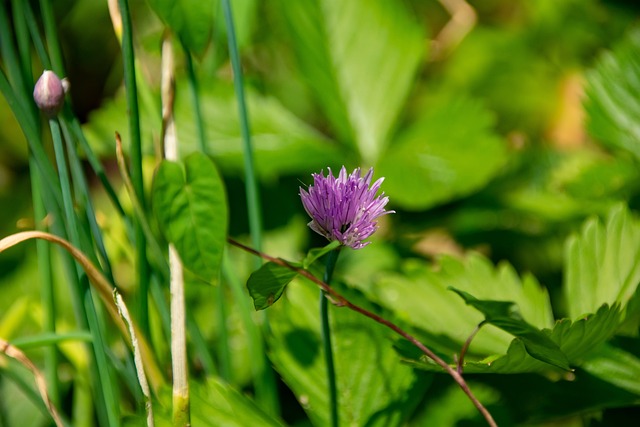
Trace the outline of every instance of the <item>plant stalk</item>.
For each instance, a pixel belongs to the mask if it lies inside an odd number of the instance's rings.
[[[328,383],[330,406],[330,419],[332,427],[338,427],[339,423],[337,387],[331,335],[329,315],[329,303],[325,291],[321,289],[319,303],[320,309],[321,331]],[[330,284],[339,254],[340,247],[328,253],[323,280],[325,284]]]

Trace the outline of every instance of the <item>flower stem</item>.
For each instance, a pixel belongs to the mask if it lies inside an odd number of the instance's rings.
[[[339,426],[338,407],[336,379],[332,344],[328,309],[329,304],[325,290],[320,289],[320,308],[321,332],[325,359],[329,393],[331,426],[335,427]],[[340,247],[330,252],[327,257],[323,281],[327,284],[330,284],[334,269],[339,255]]]
[[[258,251],[228,237],[228,242],[232,245],[262,258],[268,261],[286,268],[299,274],[319,286],[326,294],[331,296],[336,306],[340,307],[344,307],[357,312],[387,327],[410,342],[447,372],[454,380],[486,420],[488,425],[492,427],[498,427],[492,416],[489,412],[475,396],[472,392],[461,374],[459,373],[431,350],[410,334],[392,322],[349,301],[325,282],[317,278],[307,270],[295,266],[280,258],[273,257],[262,252]]]
[[[124,67],[124,74],[129,120],[130,140],[131,178],[138,198],[144,211],[146,207],[143,182],[141,137],[136,78],[131,17],[128,0],[118,0],[122,24],[122,52]],[[135,227],[135,238],[138,267],[139,303],[138,313],[140,329],[145,337],[149,337],[148,298],[149,285],[150,281],[145,236],[140,223],[136,220]]]
[[[262,224],[260,200],[255,170],[248,113],[244,93],[243,77],[235,31],[232,8],[230,0],[223,0],[222,4],[227,31],[229,54],[233,71],[235,92],[238,103],[238,109],[243,146],[243,153],[247,204],[249,220],[249,227],[253,246],[260,249],[262,245]],[[277,385],[274,373],[265,354],[257,363],[261,364],[259,368],[260,374],[255,380],[256,399],[264,410],[271,415],[275,415],[280,412]],[[268,319],[263,315],[261,319],[263,336],[267,336],[269,332],[269,326]],[[256,268],[260,267],[260,261],[257,259]]]

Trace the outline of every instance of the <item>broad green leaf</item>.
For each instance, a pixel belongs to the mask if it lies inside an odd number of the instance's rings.
[[[346,106],[340,91],[337,74],[333,63],[322,11],[320,1],[300,1],[281,0],[274,2],[283,16],[286,26],[290,31],[288,39],[293,47],[301,73],[307,85],[314,95],[336,134],[341,141],[350,142],[354,140],[353,132]]]
[[[181,259],[185,269],[209,283],[217,283],[226,237],[228,217],[226,200],[223,183],[215,165],[208,157],[200,153],[194,153],[185,159],[184,164],[163,160],[156,173],[152,193],[153,210],[158,220],[160,229],[168,241],[174,245]]]
[[[579,366],[590,357],[591,352],[613,336],[619,325],[620,313],[619,306],[609,307],[605,305],[594,314],[574,322],[567,319],[557,322],[553,329],[545,329],[541,332],[546,334],[559,348],[562,353],[566,355],[572,366]],[[515,337],[511,342],[507,351],[502,354],[495,354],[478,361],[465,360],[464,373],[493,373],[508,374],[542,372],[549,371],[551,366],[531,356],[525,346],[524,340]],[[398,346],[400,353],[408,356],[413,361],[407,362],[414,366],[430,371],[441,371],[440,367],[427,360],[415,360],[416,352],[410,351],[404,346]]]
[[[254,306],[256,310],[262,310],[267,308],[274,304],[281,296],[286,286],[294,279],[297,274],[296,272],[272,262],[268,262],[251,274],[247,282],[247,287],[254,302]]]
[[[560,349],[558,345],[547,336],[544,331],[536,328],[524,321],[517,310],[517,306],[510,302],[486,300],[479,300],[468,293],[453,288],[449,288],[453,291],[460,295],[467,304],[482,312],[485,316],[485,321],[513,335],[521,340],[527,353],[534,358],[539,360],[566,370],[570,369],[568,358]]]
[[[588,129],[595,138],[609,146],[625,150],[632,153],[636,158],[640,160],[640,77],[640,30],[636,29],[629,33],[626,39],[611,52],[607,53],[601,57],[597,65],[587,76],[587,80],[585,108],[588,115]]]
[[[190,50],[197,54],[202,54],[206,48],[211,38],[213,23],[213,16],[216,2],[212,0],[148,0],[151,7],[162,20],[186,45]]]
[[[446,100],[435,103],[418,122],[401,134],[380,160],[377,172],[386,178],[384,189],[394,203],[408,209],[419,210],[463,196],[478,190],[500,171],[506,160],[506,145],[491,129],[494,121],[493,116],[476,102],[463,98],[453,100]]]
[[[318,170],[339,160],[347,162],[334,144],[283,107],[276,99],[260,95],[249,89],[246,94],[251,119],[252,137],[255,153],[256,171],[263,176],[274,176]],[[237,101],[231,85],[201,81],[200,94],[206,133],[208,153],[225,172],[241,175],[243,171],[243,148],[237,112]],[[115,151],[113,133],[115,128],[125,135],[128,126],[125,100],[121,94],[90,115],[89,123],[83,128],[95,152],[111,156]],[[199,149],[198,134],[194,122],[189,90],[177,90],[175,109],[177,132],[180,143],[180,149],[183,156]],[[161,126],[158,115],[159,103],[147,102],[141,105],[141,118],[142,136],[145,152],[153,153],[153,141],[158,139]],[[186,86],[186,81],[177,81],[178,88]]]
[[[524,320],[537,328],[551,327],[553,323],[551,308],[546,290],[529,274],[519,278],[511,266],[504,264],[496,268],[485,258],[477,254],[471,254],[462,261],[451,257],[442,257],[437,268],[429,268],[421,261],[407,263],[404,274],[382,274],[373,287],[363,290],[370,299],[390,310],[402,320],[432,335],[450,339],[459,349],[478,324],[484,320],[484,316],[471,307],[467,306],[458,296],[448,290],[449,286],[473,294],[478,298],[512,302],[516,303]],[[504,354],[514,337],[492,325],[486,325],[477,334],[471,344],[470,351],[480,355]]]
[[[331,307],[330,314],[337,382],[340,425],[399,426],[411,413],[420,399],[428,381],[417,379],[412,369],[401,363],[391,345],[389,330],[360,315],[345,309]],[[319,291],[314,287],[302,282],[289,287],[282,302],[270,310],[270,325],[272,330],[270,358],[286,384],[291,388],[315,426],[329,425],[329,411],[328,388],[321,342],[318,306]]]
[[[624,306],[634,294],[640,281],[640,260],[637,255],[640,251],[640,222],[621,204],[610,210],[605,224],[594,218],[585,223],[579,235],[574,235],[568,239],[565,250],[565,275],[564,292],[568,313],[571,318],[594,312],[604,303],[612,304],[618,302]]]
[[[407,10],[402,2],[395,0],[370,1],[364,0],[353,0],[346,2],[335,0],[313,0],[294,5],[289,2],[281,2],[285,11],[292,30],[292,42],[301,66],[327,115],[342,137],[348,137],[352,128],[362,159],[369,163],[374,163],[386,145],[406,98],[423,54],[425,46],[423,31]],[[348,119],[348,125],[344,117],[345,112]]]

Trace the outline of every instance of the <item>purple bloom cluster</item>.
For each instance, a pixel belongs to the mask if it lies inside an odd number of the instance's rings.
[[[383,210],[389,199],[383,193],[376,197],[377,191],[385,178],[380,178],[371,185],[373,173],[373,167],[362,178],[360,168],[355,169],[349,176],[343,165],[337,178],[333,176],[331,169],[325,178],[322,172],[318,174],[312,174],[315,182],[305,191],[301,186],[300,193],[302,203],[306,211],[313,220],[308,224],[311,229],[325,237],[330,241],[337,240],[343,245],[359,250],[370,243],[362,241],[371,236],[378,228],[376,219],[383,215],[395,212]]]

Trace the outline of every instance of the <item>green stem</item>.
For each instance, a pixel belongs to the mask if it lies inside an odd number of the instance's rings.
[[[243,77],[235,31],[232,8],[230,0],[223,0],[222,4],[227,31],[229,53],[234,77],[234,87],[238,104],[238,109],[241,132],[243,143],[243,154],[245,177],[245,183],[250,232],[253,246],[259,249],[262,245],[262,226],[261,209],[253,156],[253,151],[247,107],[245,100]],[[270,366],[266,352],[255,363],[259,363],[260,373],[256,379],[256,398],[267,412],[273,415],[280,413],[277,386],[274,373]],[[269,325],[268,320],[264,314],[262,318],[263,336],[267,336],[269,332]],[[261,261],[256,258],[255,265],[256,269],[260,267]]]
[[[122,23],[122,51],[124,67],[124,76],[129,116],[130,139],[131,177],[135,191],[144,211],[146,211],[146,205],[144,193],[142,166],[142,153],[140,123],[137,92],[131,16],[129,9],[128,0],[118,0]],[[135,228],[136,248],[138,267],[139,297],[139,326],[142,333],[145,337],[149,337],[148,297],[150,278],[146,250],[146,245],[144,233],[140,224],[136,222]]]
[[[224,10],[230,56],[234,78],[234,86],[238,103],[239,116],[243,146],[246,191],[250,231],[252,239],[252,244],[254,248],[261,248],[262,234],[261,211],[255,171],[248,113],[245,98],[243,80],[243,76],[241,67],[230,0],[223,0],[222,3]],[[260,260],[256,260],[257,267],[260,267]]]
[[[231,351],[229,345],[229,336],[226,324],[228,319],[228,315],[226,307],[227,301],[225,301],[225,289],[222,283],[219,283],[217,287],[217,295],[216,308],[218,321],[220,328],[220,334],[218,347],[218,351],[220,367],[220,377],[227,382],[231,382]]]
[[[56,29],[56,21],[50,0],[40,0],[40,5],[46,40],[53,70],[58,76],[64,76],[65,74],[64,66],[60,46]]]
[[[337,427],[339,424],[337,390],[335,368],[333,356],[333,351],[329,318],[329,303],[325,293],[322,289],[320,292],[320,309],[321,331],[326,368],[329,392],[330,408],[330,418],[332,427]],[[330,252],[327,257],[325,271],[323,279],[324,283],[330,284],[334,269],[339,255],[340,247]]]
[[[104,403],[104,410],[110,426],[114,426],[118,417],[118,407],[116,403],[115,392],[111,384],[111,378],[104,354],[104,343],[99,328],[99,321],[87,284],[78,288],[87,292],[83,307],[83,314],[88,322],[90,330],[94,337],[93,343],[95,360],[98,372],[97,391],[101,392]],[[54,118],[49,120],[62,194],[66,228],[72,244],[79,248],[83,248],[80,237],[80,229],[76,219],[73,200],[71,194],[71,187],[60,127],[58,120]],[[83,277],[84,273],[78,263],[74,263],[77,277]],[[102,410],[102,406],[98,405],[97,409]]]
[[[39,279],[41,292],[41,298],[43,310],[43,328],[45,333],[55,334],[55,322],[56,314],[54,294],[54,286],[52,278],[50,248],[49,244],[45,241],[39,239],[36,243]],[[54,405],[59,406],[60,400],[59,388],[57,372],[58,362],[58,355],[56,346],[50,343],[45,350],[45,375],[50,396]],[[42,197],[41,180],[34,162],[32,156],[30,156],[30,171],[32,182],[32,196],[34,208],[34,216],[36,224],[36,229],[44,230],[42,223],[47,214]]]

